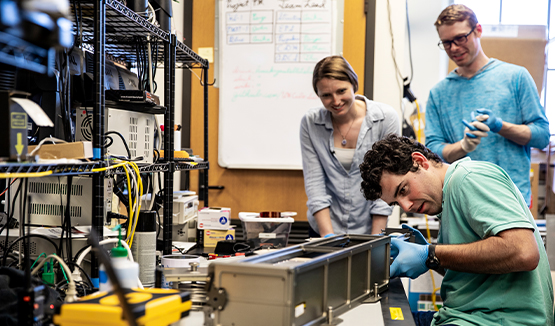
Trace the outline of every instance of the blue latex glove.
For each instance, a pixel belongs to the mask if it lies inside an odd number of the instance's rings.
[[[426,239],[419,230],[416,229],[406,224],[402,224],[402,228],[405,229],[411,230],[414,234],[415,238],[415,242],[418,244],[424,245],[428,245],[429,244]]]
[[[472,124],[470,123],[464,119],[461,119],[462,123],[471,131],[479,131],[486,132],[490,130],[489,127],[485,127],[488,125]],[[478,136],[472,133],[468,132],[467,131],[466,135],[471,138],[477,138]],[[483,127],[482,129],[477,128],[475,125],[477,125]],[[471,122],[477,121],[473,115],[473,121]]]
[[[493,111],[488,109],[480,108],[482,109],[477,109],[472,112],[471,115],[472,119],[475,120],[477,116],[482,115],[487,115],[489,116],[487,120],[484,120],[481,122],[485,124],[491,129],[489,130],[496,133],[500,131],[502,127],[502,119],[498,117],[496,117]]]
[[[326,238],[331,237],[336,235],[334,233],[330,233],[326,235],[322,238]]]
[[[391,242],[391,256],[394,260],[390,267],[390,278],[399,277],[407,277],[414,279],[428,271],[428,269],[425,264],[428,254],[428,245],[415,244],[398,239],[392,237]]]
[[[462,122],[466,127],[464,131],[465,134],[463,139],[460,143],[462,148],[465,152],[469,153],[475,150],[480,143],[482,137],[487,137],[490,129],[486,124],[482,123],[482,120],[486,120],[489,116],[485,115],[480,115],[476,117],[476,120],[469,122],[463,119]]]

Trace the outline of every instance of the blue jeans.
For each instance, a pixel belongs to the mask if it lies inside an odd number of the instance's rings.
[[[412,312],[412,313],[414,320],[416,326],[430,326],[433,319],[433,317],[435,313],[435,311],[421,311],[417,312]],[[447,325],[442,325],[445,326],[457,326],[453,324],[445,324]]]
[[[412,313],[414,320],[416,326],[430,326],[432,320],[435,313],[435,311],[419,311],[417,312],[412,312]]]

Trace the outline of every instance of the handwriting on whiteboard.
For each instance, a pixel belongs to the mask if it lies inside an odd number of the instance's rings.
[[[267,9],[263,0],[252,1],[246,0],[238,1],[228,0],[226,6],[233,11],[225,12],[225,38],[227,44],[236,46],[256,44],[267,44],[274,47],[274,63],[291,63],[295,62],[304,63],[316,62],[323,57],[331,53],[332,37],[331,12],[326,6],[327,0],[312,1],[308,0],[279,0],[278,9]]]

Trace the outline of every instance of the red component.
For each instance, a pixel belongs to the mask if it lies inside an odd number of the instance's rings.
[[[38,309],[39,308],[39,304],[37,303],[34,304],[34,309]]]
[[[54,310],[52,309],[54,309],[54,305],[52,303],[50,306],[50,309]]]
[[[265,212],[260,212],[259,215],[261,217],[267,217],[274,218],[281,217],[281,212],[269,211],[263,211]]]
[[[31,299],[30,296],[25,296],[24,298],[23,296],[23,301],[28,302],[30,302]]]
[[[245,256],[245,253],[235,253],[235,256]]]

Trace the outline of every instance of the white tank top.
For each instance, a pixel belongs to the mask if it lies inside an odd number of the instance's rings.
[[[349,149],[337,148],[336,146],[335,151],[336,157],[346,170],[347,171],[349,171],[352,164],[355,151],[355,149]]]

